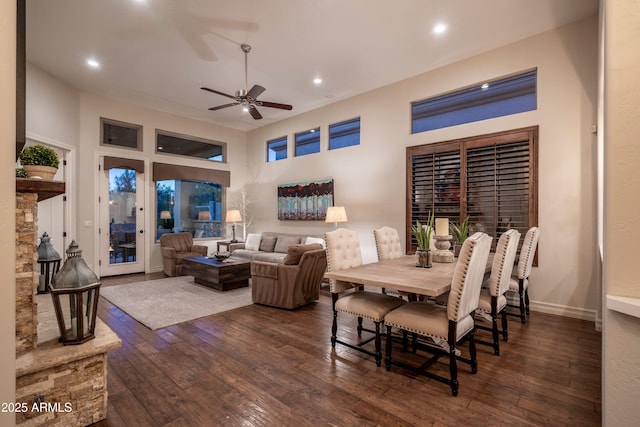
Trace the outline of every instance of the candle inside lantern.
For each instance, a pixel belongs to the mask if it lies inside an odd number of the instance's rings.
[[[448,236],[449,234],[449,222],[448,218],[436,218],[435,221],[435,228],[436,236]]]

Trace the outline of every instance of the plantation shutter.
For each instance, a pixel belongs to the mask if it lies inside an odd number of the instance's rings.
[[[426,226],[429,213],[434,212],[439,217],[445,216],[453,218],[457,221],[460,216],[460,149],[451,150],[443,146],[444,151],[435,150],[411,156],[411,209],[409,229],[417,221]],[[416,245],[415,238],[411,236],[412,251]]]
[[[518,141],[509,143],[467,149],[467,203],[466,208],[467,214],[470,218],[469,222],[475,231],[483,231],[494,237],[493,245],[495,249],[499,236],[509,229],[514,228],[521,232],[523,237],[529,227],[529,188],[530,178],[528,141]]]
[[[409,229],[417,220],[424,224],[430,211],[437,217],[447,217],[452,222],[460,223],[468,214],[471,233],[480,230],[492,236],[494,249],[501,234],[512,227],[524,235],[529,227],[537,225],[537,127],[523,129],[407,148],[407,252],[415,251],[416,243]]]

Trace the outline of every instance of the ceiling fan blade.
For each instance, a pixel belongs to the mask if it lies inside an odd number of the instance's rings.
[[[239,102],[235,102],[233,103],[232,103],[221,105],[214,107],[209,108],[209,110],[214,111],[229,107],[230,107],[241,104]]]
[[[248,91],[247,96],[252,98],[255,99],[266,90],[265,88],[259,85],[255,85]]]
[[[277,103],[265,101],[260,101],[260,105],[265,107],[276,108],[286,110],[292,110],[292,105]]]
[[[232,99],[236,99],[236,97],[219,91],[205,87],[201,87],[201,89],[212,93],[227,97]]]
[[[253,105],[249,107],[249,111],[253,118],[256,120],[262,119],[262,116],[256,108]]]

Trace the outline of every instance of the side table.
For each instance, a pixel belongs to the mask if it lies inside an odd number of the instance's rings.
[[[226,247],[226,251],[228,252],[231,244],[234,243],[244,243],[244,241],[242,240],[237,240],[237,242],[232,242],[229,240],[224,240],[220,241],[217,241],[217,252],[220,252],[221,246],[225,246]]]

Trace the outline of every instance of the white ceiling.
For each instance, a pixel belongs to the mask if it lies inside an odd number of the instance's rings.
[[[260,0],[39,0],[27,2],[27,61],[80,90],[242,130],[250,130],[361,93],[377,88],[580,19],[597,12],[599,0]],[[216,111],[207,111],[209,107],[227,103],[232,100],[198,89],[205,86],[230,94],[244,87],[244,54],[240,48],[243,42],[253,47],[248,56],[249,87],[258,83],[267,89],[258,99],[294,105],[292,111],[259,107],[264,119],[254,120],[238,106]],[[432,34],[432,26],[441,21],[448,25],[448,32],[438,36]],[[84,63],[91,56],[102,63],[99,69],[89,69]],[[312,79],[318,76],[324,80],[320,86],[313,85]]]

